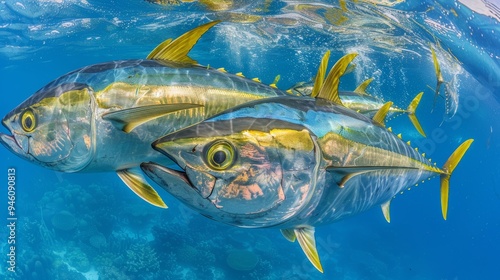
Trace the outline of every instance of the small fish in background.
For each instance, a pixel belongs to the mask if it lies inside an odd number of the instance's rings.
[[[353,91],[338,91],[338,93],[343,105],[362,114],[366,115],[371,118],[386,102],[367,93],[366,89],[373,80],[373,78],[364,81]],[[427,137],[415,114],[416,111],[423,94],[423,92],[419,92],[414,98],[407,108],[408,109],[402,109],[395,106],[391,106],[388,112],[389,116],[396,114],[406,114],[418,132],[424,137]],[[314,96],[313,90],[314,84],[313,82],[301,82],[291,87],[288,92],[295,95]],[[324,57],[325,60],[320,67],[327,67],[329,54],[328,52]],[[353,71],[353,67],[351,67],[346,69],[344,75]]]
[[[434,99],[433,106],[431,112],[432,113],[435,108],[437,101],[438,96],[443,96],[440,94],[442,85],[444,88],[445,110],[446,117],[450,118],[454,116],[458,109],[458,95],[454,86],[451,86],[449,82],[445,81],[442,74],[441,66],[438,59],[436,52],[431,44],[430,46],[431,54],[436,76],[436,83]],[[440,48],[438,43],[437,47]],[[456,62],[458,60],[455,58]]]
[[[199,65],[187,55],[203,34],[220,21],[213,21],[195,28],[174,39],[168,39],[160,44],[144,59],[121,60],[87,66],[64,75],[49,83],[15,108],[4,117],[2,122],[12,135],[0,133],[0,141],[8,150],[22,158],[46,168],[64,172],[116,172],[125,184],[144,200],[159,207],[166,207],[165,203],[145,179],[139,166],[142,161],[156,160],[166,165],[174,163],[151,148],[151,143],[159,137],[196,123],[234,106],[257,99],[289,94],[272,86],[262,84],[256,79],[248,79],[239,74],[235,75],[219,69]]]
[[[163,137],[153,143],[153,147],[177,163],[179,169],[173,169],[154,162],[146,162],[140,165],[149,177],[182,202],[208,218],[235,226],[249,228],[271,227],[280,229],[285,238],[293,242],[297,240],[309,260],[319,271],[323,272],[314,236],[316,226],[333,222],[363,212],[377,205],[381,206],[385,219],[390,222],[390,204],[394,196],[406,189],[439,175],[441,179],[441,192],[442,214],[446,220],[448,207],[449,183],[451,175],[473,140],[467,140],[460,145],[440,169],[398,136],[385,128],[384,123],[391,101],[384,105],[371,119],[343,106],[338,95],[338,81],[349,62],[357,55],[349,54],[340,59],[324,81],[320,77],[314,87],[315,97],[299,96],[285,96],[258,100],[238,106],[196,125]],[[319,69],[322,77],[325,70]]]

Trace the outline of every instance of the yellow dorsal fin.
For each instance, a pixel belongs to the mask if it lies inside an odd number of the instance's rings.
[[[362,95],[370,95],[366,93],[366,89],[371,82],[372,82],[374,78],[370,78],[361,83],[354,91],[355,92]]]
[[[221,21],[216,20],[208,23],[197,27],[183,34],[174,40],[169,39],[165,41],[156,47],[147,57],[147,59],[162,60],[166,60],[174,62],[184,63],[191,64],[196,64],[196,61],[188,57],[187,55],[192,48],[205,32],[209,30],[211,27],[220,22]]]
[[[443,166],[442,169],[444,173],[440,175],[440,179],[441,189],[440,188],[441,196],[441,200],[442,214],[445,221],[447,218],[448,203],[449,191],[449,183],[450,177],[452,173],[458,164],[465,153],[473,142],[473,139],[468,139],[461,144],[451,155]]]
[[[415,112],[419,104],[423,94],[423,92],[418,93],[409,105],[407,109],[407,113],[410,120],[419,133],[423,136],[426,137],[426,135],[417,118],[415,114]]]
[[[315,230],[313,227],[304,227],[300,228],[294,229],[295,235],[299,243],[305,254],[309,260],[314,266],[318,270],[323,273],[323,269],[321,264],[317,250],[316,245],[314,234]]]
[[[311,93],[311,97],[316,97],[318,94],[323,84],[326,72],[326,68],[327,68],[330,55],[330,51],[328,50],[324,55],[318,68],[318,71],[315,80],[313,88]]]
[[[296,236],[294,230],[295,229],[281,229],[281,232],[284,237],[289,241],[291,242],[295,242],[296,238]]]
[[[257,77],[256,77],[252,79],[253,81],[261,83],[259,82],[261,82],[259,78]]]
[[[356,53],[351,53],[353,54],[348,54],[339,59],[336,63],[332,68],[330,72],[326,78],[317,96],[318,98],[322,98],[330,101],[337,104],[342,105],[342,103],[338,93],[338,89],[340,81],[340,77],[344,74],[345,70],[349,64],[357,55]]]
[[[373,117],[373,121],[377,124],[383,127],[385,127],[385,118],[390,109],[391,105],[392,107],[393,102],[389,101],[382,106]]]
[[[280,79],[280,75],[279,74],[275,77],[274,81],[270,84],[271,87],[276,88],[277,88],[277,83],[278,83]]]
[[[135,193],[140,197],[149,203],[155,206],[163,208],[167,208],[167,205],[163,201],[156,191],[150,186],[142,175],[142,173],[134,171],[130,169],[123,170],[117,171],[118,175],[125,184]]]
[[[384,216],[387,222],[390,223],[390,204],[392,200],[392,199],[381,205],[381,208]]]

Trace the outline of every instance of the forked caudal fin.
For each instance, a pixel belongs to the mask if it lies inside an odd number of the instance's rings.
[[[469,139],[462,143],[451,155],[441,169],[445,172],[440,175],[441,193],[441,200],[442,214],[444,219],[447,219],[448,202],[449,192],[449,183],[450,177],[452,173],[458,164],[465,153],[473,142],[473,139]]]
[[[418,93],[409,105],[407,109],[407,114],[410,120],[419,133],[423,136],[426,137],[426,135],[417,118],[415,114],[415,112],[419,104],[423,94],[423,92]]]

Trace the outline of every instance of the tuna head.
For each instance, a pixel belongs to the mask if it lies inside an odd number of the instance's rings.
[[[269,129],[269,122],[280,122],[275,120],[244,118],[212,122],[206,122],[164,137],[153,144],[154,148],[162,152],[178,164],[182,171],[176,171],[151,163],[143,164],[142,167],[146,174],[164,188],[185,203],[211,218],[232,224],[248,227],[272,226],[294,215],[305,202],[311,187],[311,180],[316,160],[313,140],[307,131],[301,126]]]
[[[56,81],[43,88],[14,109],[3,118],[2,124],[9,129],[12,135],[0,134],[1,143],[11,151],[18,156],[47,168],[65,172],[77,172],[86,166],[92,158],[93,152],[93,135],[92,131],[93,123],[91,89],[84,84],[68,83],[60,84]]]

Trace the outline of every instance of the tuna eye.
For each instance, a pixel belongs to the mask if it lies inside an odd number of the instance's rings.
[[[21,125],[23,129],[25,132],[29,132],[33,131],[36,127],[36,118],[34,113],[31,109],[27,109],[22,113],[21,120]]]
[[[228,168],[233,164],[235,159],[234,150],[233,146],[229,143],[225,141],[216,141],[209,146],[206,152],[205,156],[207,165],[211,168],[215,170],[224,170]]]

